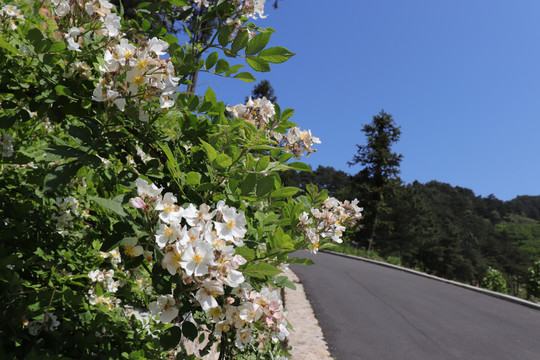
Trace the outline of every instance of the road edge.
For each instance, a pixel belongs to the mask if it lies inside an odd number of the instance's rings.
[[[526,300],[509,295],[504,294],[466,284],[451,280],[446,279],[414,270],[399,266],[354,255],[345,254],[325,249],[320,251],[334,255],[358,260],[371,263],[406,272],[438,281],[474,291],[508,301],[540,311],[540,305]]]

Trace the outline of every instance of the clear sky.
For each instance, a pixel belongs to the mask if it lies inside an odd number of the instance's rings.
[[[502,200],[509,200],[518,195],[540,195],[540,0],[352,0],[340,1],[306,0],[281,0],[277,11],[271,7],[273,0],[267,0],[266,11],[268,18],[256,23],[260,26],[270,26],[276,30],[268,46],[284,46],[297,54],[286,63],[273,65],[270,73],[253,73],[258,80],[268,79],[274,88],[281,108],[295,108],[295,116],[290,120],[322,139],[317,152],[304,160],[315,169],[318,165],[331,166],[352,174],[360,171],[360,166],[350,167],[346,164],[356,152],[355,144],[364,144],[366,138],[361,131],[362,125],[369,122],[382,109],[391,114],[402,131],[401,140],[392,148],[403,155],[401,178],[407,183],[417,180],[423,183],[434,180],[472,189],[476,195],[487,196],[491,194]],[[256,83],[245,83],[238,80],[201,76],[197,91],[202,95],[209,85],[221,100],[232,105],[243,102]]]

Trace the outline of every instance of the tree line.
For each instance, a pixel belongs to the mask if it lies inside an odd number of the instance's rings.
[[[296,186],[302,188],[311,183],[328,190],[329,194],[339,199],[358,198],[364,208],[364,218],[356,230],[347,240],[356,247],[373,250],[383,257],[398,257],[403,265],[446,278],[473,284],[481,284],[491,268],[502,273],[508,284],[508,291],[513,295],[523,294],[528,270],[540,257],[540,196],[520,196],[510,201],[501,201],[493,195],[486,197],[476,196],[472,190],[433,180],[425,184],[415,181],[407,185],[399,176],[399,166],[403,156],[391,151],[391,145],[398,141],[401,131],[390,114],[382,111],[361,129],[366,137],[365,145],[357,145],[357,151],[349,165],[362,165],[362,170],[353,175],[330,167],[320,166],[311,172],[288,171],[280,177],[286,186]]]

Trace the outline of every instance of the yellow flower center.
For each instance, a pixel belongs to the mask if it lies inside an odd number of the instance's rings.
[[[195,254],[193,257],[194,262],[198,263],[202,262],[203,258],[204,257],[200,254]]]
[[[164,211],[168,213],[172,212],[174,210],[174,206],[172,205],[167,205],[164,207]]]
[[[134,249],[133,247],[128,245],[124,245],[123,248],[125,254],[130,257],[135,257]]]
[[[165,232],[164,232],[167,237],[169,237],[173,234],[173,230],[169,227],[166,227]]]
[[[235,226],[235,224],[234,220],[229,220],[226,225],[227,225],[228,228],[231,229]]]

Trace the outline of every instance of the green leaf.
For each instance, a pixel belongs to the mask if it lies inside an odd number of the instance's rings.
[[[287,287],[293,290],[296,290],[296,285],[285,276],[279,276],[275,278],[274,283],[276,286],[281,287]]]
[[[212,52],[207,58],[205,64],[205,68],[206,70],[210,70],[216,63],[218,59],[218,52]]]
[[[294,115],[294,110],[292,109],[287,109],[283,111],[281,121],[283,122],[285,121]]]
[[[66,46],[64,42],[56,42],[58,43],[54,43],[48,50],[50,52],[60,52],[66,48]]]
[[[288,258],[286,262],[291,264],[294,263],[305,265],[313,265],[314,263],[311,259],[305,258]]]
[[[290,197],[294,195],[299,191],[301,190],[301,189],[294,187],[283,187],[276,190],[271,193],[271,197],[276,198],[281,198]]]
[[[267,32],[265,33],[261,33],[255,36],[251,39],[246,47],[245,52],[246,55],[252,55],[256,54],[262,50],[263,50],[269,41],[272,33],[271,32]]]
[[[148,29],[149,31],[151,25],[149,21],[147,19],[143,19],[142,24],[142,28],[144,32],[148,32]]]
[[[257,187],[256,192],[257,196],[261,196],[265,195],[269,193],[273,190],[275,185],[273,176],[266,176],[262,178],[257,182]]]
[[[202,144],[205,151],[208,157],[211,162],[217,157],[217,153],[215,149],[211,145],[207,143],[202,140],[200,140],[201,144]]]
[[[56,87],[55,85],[55,90],[58,95],[70,97],[73,95],[71,91],[68,87],[61,85],[57,85]]]
[[[270,157],[268,156],[262,156],[257,163],[256,167],[256,171],[259,172],[260,172],[266,169],[268,166],[270,162]]]
[[[245,47],[248,43],[249,39],[249,32],[244,30],[237,35],[233,42],[231,46],[231,52],[236,53]]]
[[[82,165],[77,162],[73,161],[54,167],[44,178],[44,192],[52,192],[56,190],[63,185],[67,185],[76,174],[79,169]]]
[[[221,46],[226,47],[230,40],[231,30],[232,29],[228,26],[224,26],[220,28],[218,35],[218,41]]]
[[[256,175],[252,173],[248,173],[245,177],[241,184],[241,192],[243,195],[247,195],[252,191],[256,184]]]
[[[160,344],[166,351],[175,348],[179,343],[181,339],[182,333],[180,327],[176,326],[172,326],[172,327],[164,331],[160,334],[159,339]]]
[[[232,165],[232,161],[231,157],[226,154],[218,154],[213,163],[218,166],[225,169]]]
[[[246,266],[242,271],[245,275],[256,278],[262,279],[279,274],[281,271],[274,266],[270,264],[266,263],[259,263],[261,264],[250,265]]]
[[[206,92],[204,97],[204,101],[206,102],[210,102],[211,104],[215,104],[217,100],[215,93],[214,93],[210,87],[209,87]]]
[[[2,34],[0,34],[0,48],[3,48],[14,54],[18,54],[18,52],[16,48],[9,43],[3,39]]]
[[[20,122],[24,122],[28,120],[30,118],[28,113],[29,112],[24,109],[20,109],[19,111],[13,114],[6,115],[0,116],[0,128],[7,129],[13,126],[17,121]]]
[[[198,335],[198,331],[196,326],[192,322],[185,320],[182,324],[182,332],[184,336],[192,341],[196,339]]]
[[[89,196],[89,199],[95,202],[99,205],[106,209],[111,211],[123,217],[127,215],[124,210],[122,206],[119,202],[94,196]]]
[[[237,247],[235,250],[235,254],[239,255],[246,259],[249,262],[255,259],[255,251],[245,246],[241,246],[243,247]]]
[[[178,38],[171,34],[168,34],[160,39],[170,44],[177,44],[178,42]]]
[[[229,63],[224,59],[219,59],[215,68],[215,72],[219,74],[228,71],[230,66],[229,67]]]
[[[312,170],[310,166],[304,163],[300,162],[295,162],[287,164],[291,169],[298,171],[306,171],[311,172]]]
[[[250,67],[256,71],[261,72],[268,72],[271,70],[268,61],[255,57],[248,57],[250,58],[246,58],[246,62],[250,65]]]
[[[238,74],[233,77],[241,80],[245,82],[252,82],[256,80],[254,76],[251,73],[247,72],[242,72]]]
[[[235,73],[240,69],[244,67],[246,65],[241,64],[237,64],[232,66],[227,70],[225,75],[228,76],[229,76],[234,73]]]
[[[199,97],[196,95],[191,95],[190,99],[189,100],[187,105],[189,110],[192,111],[196,109],[199,104]]]
[[[191,171],[192,172],[188,172],[186,178],[186,183],[189,185],[198,185],[200,182],[201,176],[199,173]]]
[[[295,54],[291,52],[287,49],[282,47],[273,47],[264,50],[259,53],[258,58],[265,60],[272,63],[281,63],[286,61]]]

